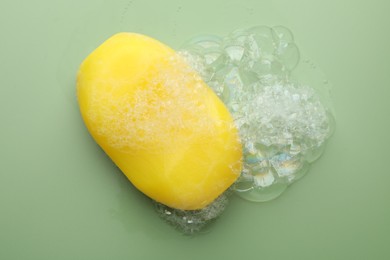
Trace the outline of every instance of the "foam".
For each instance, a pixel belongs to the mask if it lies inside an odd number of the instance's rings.
[[[190,65],[196,70],[227,106],[232,115],[240,133],[240,137],[244,146],[244,167],[241,178],[237,181],[233,188],[243,198],[254,201],[265,201],[273,199],[280,195],[286,187],[302,177],[308,172],[309,165],[320,157],[327,141],[333,132],[334,128],[334,120],[331,107],[324,101],[323,92],[319,86],[302,83],[292,76],[300,60],[300,52],[294,41],[294,37],[290,30],[282,26],[269,27],[265,26],[258,26],[235,31],[223,38],[207,35],[196,37],[185,44],[180,52]]]

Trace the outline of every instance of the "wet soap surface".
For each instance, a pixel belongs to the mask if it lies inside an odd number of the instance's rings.
[[[366,3],[356,1],[313,3],[306,1],[272,1],[260,3],[249,1],[210,1],[189,3],[182,1],[158,2],[151,14],[148,2],[135,1],[126,8],[127,1],[53,1],[26,2],[23,6],[8,1],[3,3],[0,27],[7,35],[3,41],[5,48],[0,50],[3,61],[0,67],[6,72],[1,78],[0,113],[2,120],[0,140],[2,145],[0,170],[1,242],[0,259],[108,259],[149,258],[172,259],[179,258],[198,259],[219,258],[228,259],[251,258],[258,254],[270,259],[385,259],[389,257],[387,249],[390,217],[387,160],[390,126],[386,119],[388,115],[389,79],[387,70],[389,38],[387,27],[389,5],[381,1]],[[257,24],[286,25],[293,31],[301,50],[320,66],[334,86],[332,92],[337,114],[337,129],[323,156],[310,170],[310,174],[292,186],[279,198],[269,203],[255,204],[233,198],[221,218],[207,232],[191,238],[184,236],[164,223],[157,215],[150,201],[137,192],[97,147],[86,131],[79,116],[72,86],[69,92],[57,75],[58,64],[69,64],[69,75],[73,75],[84,56],[115,31],[135,31],[151,35],[176,48],[185,40],[201,33],[226,34],[234,28],[240,28]]]
[[[188,66],[184,59],[164,44],[152,38],[137,33],[118,33],[106,40],[84,60],[77,75],[77,96],[83,120],[93,138],[128,178],[135,187],[154,200],[174,208],[185,210],[196,210],[204,208],[230,187],[240,175],[242,150],[238,132],[226,107],[213,91],[202,80],[198,73]]]

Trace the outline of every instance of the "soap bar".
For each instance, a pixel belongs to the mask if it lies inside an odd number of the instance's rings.
[[[89,132],[98,144],[127,177],[135,187],[154,200],[170,207],[185,210],[194,210],[206,207],[234,183],[240,174],[242,165],[242,149],[237,130],[226,107],[192,68],[174,50],[154,39],[143,35],[132,33],[118,33],[107,40],[90,54],[81,64],[77,78],[77,95],[81,115]]]

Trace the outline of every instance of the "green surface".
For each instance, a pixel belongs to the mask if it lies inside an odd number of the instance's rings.
[[[390,79],[389,66],[390,56],[389,3],[385,1],[257,1],[253,0],[227,1],[91,1],[19,1],[1,0],[0,5],[0,30],[2,34],[0,45],[0,154],[0,259],[390,259],[390,179],[389,168],[390,126],[389,117]],[[201,33],[225,34],[233,29],[253,25],[271,25],[283,24],[293,31],[300,49],[320,66],[333,84],[333,99],[337,117],[337,129],[322,158],[313,165],[308,175],[290,188],[278,199],[267,203],[256,204],[233,198],[226,212],[206,233],[192,237],[183,236],[166,224],[155,214],[152,204],[131,185],[90,138],[79,115],[73,93],[72,74],[79,60],[108,36],[118,31],[133,31],[148,34],[176,48],[191,36]]]

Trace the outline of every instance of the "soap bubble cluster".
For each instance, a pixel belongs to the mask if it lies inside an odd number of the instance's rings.
[[[238,30],[223,38],[212,35],[199,36],[187,42],[181,50],[181,54],[223,101],[233,116],[244,147],[244,167],[240,179],[234,184],[233,188],[241,197],[253,201],[267,201],[275,198],[283,192],[288,185],[299,179],[308,171],[310,163],[319,158],[323,151],[326,141],[332,134],[334,127],[334,121],[330,108],[324,104],[315,87],[302,84],[293,77],[292,73],[299,63],[300,53],[293,36],[289,29],[281,26],[272,27],[259,26],[243,30]]]
[[[179,230],[186,234],[193,234],[198,232],[211,222],[217,218],[224,211],[226,206],[228,203],[227,194],[225,193],[219,197],[212,203],[206,207],[198,210],[186,210],[174,209],[160,203],[156,203],[156,210],[161,217],[169,223],[174,226]]]

